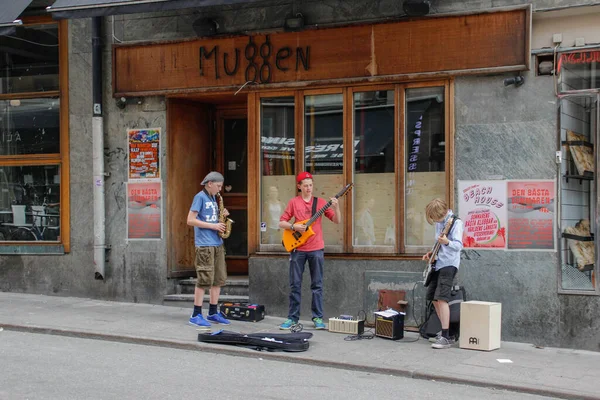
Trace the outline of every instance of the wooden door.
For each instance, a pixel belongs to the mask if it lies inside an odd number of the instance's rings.
[[[194,233],[193,228],[187,225],[187,216],[194,197],[202,188],[201,181],[211,169],[213,162],[211,132],[211,111],[208,105],[177,99],[169,99],[167,105],[167,136],[168,140],[167,155],[167,207],[168,265],[169,277],[195,276],[195,266]]]
[[[226,258],[228,275],[248,275],[248,212],[247,201],[248,151],[247,134],[248,130],[247,111],[243,109],[217,109],[216,116],[217,123],[216,158],[216,170],[222,171],[225,178],[222,193],[224,204],[230,213],[230,218],[234,221],[230,237],[225,240]]]

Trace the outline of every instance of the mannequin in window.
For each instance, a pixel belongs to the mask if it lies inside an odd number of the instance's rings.
[[[375,202],[374,198],[370,198],[365,204],[363,209],[358,213],[358,219],[356,223],[357,227],[357,245],[363,245],[370,246],[375,245],[376,240],[375,235],[374,225],[373,218],[371,214],[371,210],[373,209]]]
[[[278,188],[274,186],[271,186],[267,194],[267,198],[264,204],[263,209],[264,217],[267,223],[267,234],[266,236],[268,244],[274,244],[281,243],[281,239],[282,233],[279,227],[279,219],[285,208],[285,206],[279,199],[279,195]]]

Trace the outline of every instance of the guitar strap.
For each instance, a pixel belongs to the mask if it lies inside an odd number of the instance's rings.
[[[313,196],[313,200],[312,209],[311,217],[315,215],[317,211],[317,208],[318,198]]]

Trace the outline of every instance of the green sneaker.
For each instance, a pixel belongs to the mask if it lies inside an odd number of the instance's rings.
[[[278,327],[282,330],[289,330],[292,326],[296,324],[296,322],[291,319],[287,319]]]
[[[314,323],[315,329],[319,330],[323,330],[326,329],[326,326],[322,319],[323,318],[314,318],[312,319]]]

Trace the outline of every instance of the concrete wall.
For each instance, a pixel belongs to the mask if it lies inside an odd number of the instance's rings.
[[[166,241],[130,242],[125,241],[127,147],[126,128],[163,127],[162,154],[163,187],[169,178],[165,163],[167,130],[164,98],[145,98],[143,105],[129,105],[124,111],[116,108],[111,92],[111,67],[110,44],[118,42],[195,38],[191,23],[201,16],[216,18],[220,23],[220,33],[240,33],[264,30],[280,30],[286,17],[302,12],[308,25],[317,26],[392,19],[402,16],[401,2],[395,0],[365,1],[358,0],[280,1],[272,0],[256,5],[110,17],[105,19],[104,64],[105,157],[106,169],[111,175],[106,179],[107,243],[111,245],[105,281],[94,281],[93,242],[91,132],[91,28],[89,19],[69,21],[69,64],[71,179],[71,254],[55,256],[0,256],[0,290],[158,303],[169,288],[167,279]],[[535,77],[529,72],[524,86],[503,88],[501,76],[456,79],[456,179],[484,179],[501,175],[507,179],[556,177],[553,153],[556,145],[556,105],[550,77]],[[558,296],[556,278],[557,254],[550,252],[470,252],[461,269],[460,280],[468,288],[470,298],[504,302],[503,339],[599,350],[597,336],[600,302],[597,297]],[[372,271],[386,271],[403,276],[405,286],[422,271],[422,263],[417,261],[376,261],[331,259],[326,260],[325,309],[327,315],[358,312],[369,305],[364,302],[373,289],[367,286],[366,276]],[[271,315],[285,315],[287,307],[287,257],[253,257],[250,262],[251,298],[266,304]],[[523,4],[518,0],[432,0],[433,13],[465,12]],[[571,0],[537,0],[532,2],[535,10],[540,12],[569,6],[599,4],[595,1]],[[309,317],[308,284],[305,280],[303,317]]]

